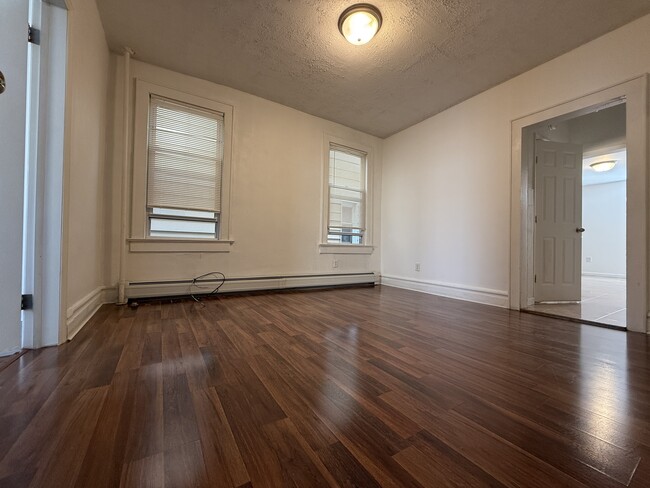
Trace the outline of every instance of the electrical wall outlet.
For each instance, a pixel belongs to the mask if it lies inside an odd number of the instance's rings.
[[[592,258],[593,257],[590,256],[586,257],[586,261],[587,263],[591,263],[592,262]]]
[[[333,259],[332,262],[332,268],[338,268],[339,263],[337,259]]]
[[[420,263],[415,263],[415,270],[416,272],[420,272],[421,271],[421,267]]]

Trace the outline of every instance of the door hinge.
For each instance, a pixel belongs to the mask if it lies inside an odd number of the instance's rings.
[[[23,294],[21,298],[21,310],[29,310],[33,309],[33,295],[31,294]]]
[[[538,161],[538,156],[535,156],[535,162],[537,165]]]
[[[40,29],[38,29],[28,24],[28,42],[36,45],[40,45]]]
[[[534,218],[534,222],[537,223],[538,222],[538,218],[536,215]]]
[[[537,281],[537,277],[535,273],[534,278],[534,283],[538,282]]]

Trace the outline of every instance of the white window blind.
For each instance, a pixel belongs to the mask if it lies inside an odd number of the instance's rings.
[[[332,145],[330,149],[329,174],[329,205],[328,242],[343,242],[360,244],[365,230],[366,163],[366,154],[346,148]]]
[[[150,99],[148,149],[147,206],[214,212],[218,213],[221,209],[221,184],[223,165],[224,143],[224,114],[211,111],[152,95]]]

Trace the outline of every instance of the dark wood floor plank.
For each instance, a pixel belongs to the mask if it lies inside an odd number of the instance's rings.
[[[501,487],[505,486],[476,466],[441,442],[433,442],[412,445],[394,456],[397,461],[419,482],[426,488],[453,487],[469,486],[476,487]],[[428,438],[435,439],[432,435]]]
[[[614,481],[627,486],[639,461],[639,457],[613,445],[585,433],[581,438],[572,438],[561,436],[529,420],[480,400],[469,400],[453,409],[464,417],[483,427],[496,435],[569,474],[579,480],[590,486],[618,486]]]
[[[164,457],[163,452],[152,456],[136,460],[124,465],[120,484],[120,488],[164,488],[164,481],[165,477],[164,466]]]
[[[105,304],[69,344],[25,353],[0,372],[0,486],[59,486],[106,488],[115,486],[196,487],[354,486],[365,487],[475,486],[538,487],[650,487],[650,341],[647,336],[603,329],[392,288],[370,287],[319,291],[220,295],[210,299],[153,301],[129,308]]]
[[[206,488],[212,486],[225,486],[223,485],[211,485],[208,479],[206,468],[201,447],[200,441],[195,441],[180,445],[168,450],[164,454],[164,484],[165,488],[182,488],[186,487],[199,488]]]
[[[319,455],[323,463],[334,478],[339,487],[349,487],[378,488],[381,486],[343,444],[337,443],[320,450]]]
[[[424,431],[440,440],[456,452],[462,452],[467,460],[507,486],[525,486],[540,488],[551,486],[564,487],[588,487],[562,471],[540,460],[492,435],[478,426],[474,425],[459,415],[455,417],[431,404],[427,404],[413,398],[405,397],[394,391],[381,396],[389,403],[401,409],[425,427]]]
[[[49,449],[42,454],[37,471],[29,486],[37,488],[44,486],[74,486],[82,464],[83,458],[77,454],[86,452],[107,394],[108,387],[102,387],[85,390],[73,403],[72,407],[65,419],[55,442],[50,443]]]
[[[289,419],[287,418],[263,426],[263,431],[269,445],[276,455],[282,470],[281,478],[284,484],[288,484],[289,479],[294,486],[326,487],[335,486],[336,482],[311,449],[301,437]],[[254,481],[254,485],[262,484]],[[265,472],[262,467],[262,474]]]
[[[115,375],[106,395],[106,399],[100,412],[97,424],[90,440],[88,448],[84,455],[78,478],[75,487],[80,488],[91,486],[95,488],[110,488],[119,485],[125,456],[126,442],[128,436],[131,417],[134,413],[134,405],[137,377],[137,371],[126,371]]]
[[[264,350],[258,350],[258,354],[250,365],[279,405],[298,427],[302,435],[314,450],[319,450],[337,442],[337,438],[310,407],[301,394],[291,387],[284,377],[272,364],[278,358],[273,354],[264,354]]]
[[[247,483],[250,479],[221,403],[214,388],[208,388],[203,390],[196,390],[192,392],[193,401],[195,408],[200,436],[204,464],[207,468],[207,475],[211,486],[239,486]]]
[[[127,463],[156,455],[164,451],[163,406],[163,384],[162,365],[158,363],[140,367],[135,387],[135,396],[130,417],[129,432],[127,438],[125,459]]]
[[[163,372],[163,420],[164,446],[165,450],[169,450],[176,446],[183,445],[199,440],[199,435],[193,402],[186,375],[184,373],[171,375],[165,375]]]

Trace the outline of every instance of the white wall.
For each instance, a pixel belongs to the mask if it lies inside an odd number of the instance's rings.
[[[582,268],[583,274],[624,278],[626,273],[626,224],[625,220],[626,210],[626,181],[620,181],[611,183],[583,186],[583,226],[586,230],[582,237],[583,261]],[[587,258],[591,258],[591,262],[587,262]]]
[[[221,271],[229,277],[246,277],[379,271],[380,202],[381,178],[381,140],[377,138],[240,91],[133,60],[130,65],[132,77],[231,105],[234,109],[230,236],[234,241],[230,253],[131,253],[127,255],[126,280],[130,282],[178,280],[187,279],[211,271]],[[321,235],[321,223],[324,141],[325,133],[370,148],[375,153],[372,240],[375,250],[371,255],[338,255],[320,254],[318,246]],[[121,56],[112,55],[114,94],[113,101],[112,145],[110,150],[112,198],[110,240],[112,264],[109,282],[115,287],[119,275],[122,145],[123,61]],[[332,268],[332,258],[338,259],[338,268]]]
[[[104,245],[104,204],[106,197],[104,190],[106,122],[109,73],[109,53],[104,32],[94,0],[68,0],[68,63],[66,104],[66,136],[64,178],[64,216],[63,259],[64,280],[62,297],[63,327],[60,340],[72,335],[91,310],[86,310],[95,295],[101,290],[104,284],[103,263],[107,255]]]
[[[474,300],[506,306],[509,284],[511,121],[641,75],[650,71],[650,16],[646,16],[562,56],[470,99],[385,140],[383,152],[382,221],[382,280],[393,285],[414,287]],[[414,272],[415,262],[421,263],[421,272]]]

